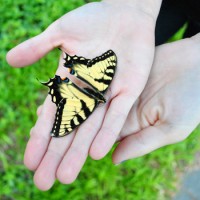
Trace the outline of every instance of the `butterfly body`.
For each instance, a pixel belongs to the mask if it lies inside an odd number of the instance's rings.
[[[98,101],[98,103],[106,103],[106,100],[102,94],[96,91],[89,88],[84,88],[84,89],[87,93]]]
[[[59,137],[64,136],[70,133],[87,119],[95,109],[100,103],[105,103],[106,101],[104,94],[108,88],[113,78],[117,61],[116,56],[113,51],[110,50],[101,56],[91,60],[76,56],[69,56],[67,53],[66,56],[64,66],[68,68],[71,74],[82,80],[88,84],[91,88],[88,87],[82,88],[79,87],[75,84],[67,77],[63,79],[57,75],[53,78],[52,78],[47,82],[42,84],[49,87],[49,93],[51,96],[53,104],[54,102],[57,106],[57,109],[53,126],[51,133],[51,136],[55,137]]]

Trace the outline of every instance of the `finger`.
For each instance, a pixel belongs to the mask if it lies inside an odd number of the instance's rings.
[[[118,164],[126,160],[133,158],[139,157],[149,153],[163,146],[177,142],[181,140],[184,135],[185,137],[185,131],[184,129],[180,130],[175,127],[168,124],[161,124],[163,125],[155,126],[151,126],[142,130],[139,132],[132,135],[128,136],[120,142],[113,153],[113,163]]]
[[[48,95],[43,105],[42,106],[42,110],[39,106],[38,111],[38,115],[39,113],[38,119],[35,125],[31,130],[30,136],[31,134],[31,136],[29,140],[25,151],[24,160],[24,164],[31,170],[36,170],[40,163],[46,151],[51,138],[50,135],[55,118],[56,109],[56,105],[52,102],[51,97],[52,96]],[[65,69],[65,72],[62,67],[58,67],[57,74],[63,74],[64,77],[67,73]],[[63,60],[61,55],[59,62],[59,66],[62,66]]]
[[[69,149],[66,153],[57,171],[57,175],[56,175],[60,182],[67,184],[72,183],[77,177],[79,173],[85,162],[88,155],[89,149],[94,138],[96,134],[99,130],[103,121],[103,118],[107,109],[108,105],[107,103],[107,105],[103,105],[102,107],[97,108],[90,118],[83,124],[81,126],[78,130],[70,148]]]
[[[42,111],[43,105],[40,105],[37,109],[37,111],[36,112],[38,117],[39,117]]]
[[[42,190],[48,190],[53,184],[55,180],[55,176],[57,168],[65,152],[70,146],[74,136],[74,133],[71,133],[68,137],[60,138],[55,138],[47,139],[42,137],[38,138],[39,142],[42,147],[37,148],[40,150],[34,150],[28,146],[26,151],[27,155],[25,161],[29,168],[32,167],[36,171],[34,177],[34,181],[37,187]],[[54,122],[56,109],[56,105],[52,103],[51,98],[49,94],[47,102],[46,100],[43,105],[39,107],[37,111],[38,115],[38,120],[33,130],[37,129],[41,136],[47,135],[49,136]],[[57,74],[61,74],[65,77],[68,72],[62,68],[63,59],[61,54]],[[41,123],[47,124],[48,128],[42,130],[40,126]],[[33,158],[30,163],[27,157],[31,157],[31,153],[35,155],[34,160]],[[33,147],[36,141],[32,139],[30,142],[32,145]],[[33,135],[37,133],[34,131]]]
[[[58,27],[57,22],[55,22],[50,26],[45,30],[45,31],[38,35],[22,43],[10,50],[7,54],[7,62],[11,65],[15,67],[21,67],[32,64],[38,60],[54,48],[61,45],[61,41],[62,37],[61,38],[61,33]]]
[[[50,130],[51,132],[53,122],[54,122],[56,106],[51,101],[51,100],[50,96],[48,96],[45,101],[42,111],[35,125],[31,130],[31,135],[26,147],[24,158],[24,164],[31,170],[36,170],[41,160],[45,153],[51,137],[50,136]]]
[[[133,98],[130,98],[124,95],[120,95],[116,97],[111,101],[111,102],[108,110],[104,119],[103,124],[99,132],[94,140],[90,150],[90,156],[94,159],[100,159],[105,156],[112,147],[116,140],[121,130],[133,103]],[[126,104],[123,103],[126,102]]]
[[[47,150],[44,157],[43,158],[35,173],[34,178],[34,182],[37,187],[41,190],[47,190],[51,188],[56,178],[56,172],[60,162],[61,162],[62,159],[65,152],[67,151],[71,144],[75,135],[75,132],[72,133],[65,137],[57,138],[52,138],[50,142]]]

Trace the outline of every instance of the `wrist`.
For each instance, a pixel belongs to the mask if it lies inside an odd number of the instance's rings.
[[[125,0],[127,1],[121,0],[102,0],[102,2],[104,2],[112,4],[116,6],[121,6],[123,5],[131,7],[135,9],[137,9],[148,15],[154,19],[156,22],[157,17],[159,13],[162,1],[163,0]]]

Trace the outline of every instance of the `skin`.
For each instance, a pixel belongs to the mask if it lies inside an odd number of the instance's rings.
[[[51,138],[49,134],[51,130],[55,115],[56,107],[51,101],[50,95],[46,98],[37,121],[31,131],[31,135],[26,148],[24,159],[25,165],[31,170],[35,171],[34,177],[34,181],[37,187],[42,190],[47,190],[51,188],[56,178],[61,182],[65,184],[71,183],[75,180],[83,165],[89,153],[93,159],[99,159],[105,156],[116,141],[128,115],[135,101],[141,93],[147,81],[153,61],[154,53],[154,32],[155,24],[161,1],[155,0],[155,10],[142,0],[140,2],[132,0],[123,1],[110,1],[112,0],[98,3],[91,3],[70,12],[65,15],[53,23],[43,32],[39,35],[31,39],[26,41],[9,51],[7,55],[7,60],[9,64],[15,67],[21,67],[32,64],[42,57],[52,49],[59,46],[61,49],[71,55],[75,54],[89,58],[95,57],[110,49],[111,49],[118,55],[118,66],[116,74],[109,91],[107,95],[107,104],[96,109],[92,115],[78,130],[67,136],[62,138]],[[66,68],[63,67],[62,54],[56,74],[62,77],[67,76]],[[152,1],[148,1],[153,5]]]
[[[157,48],[153,66],[149,79],[145,88],[140,97],[134,105],[131,110],[124,126],[121,132],[118,145],[113,154],[113,163],[120,163],[125,160],[141,156],[161,147],[170,144],[176,143],[183,140],[190,135],[190,134],[200,122],[200,95],[199,91],[200,85],[200,60],[199,56],[200,50],[200,34],[193,37],[169,44],[162,45]]]

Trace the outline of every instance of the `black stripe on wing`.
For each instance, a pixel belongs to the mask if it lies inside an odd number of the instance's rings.
[[[118,58],[116,56],[116,55],[112,50],[108,50],[108,51],[104,53],[100,56],[98,56],[93,59],[89,60],[88,65],[86,66],[91,67],[93,66],[91,65],[94,65],[100,61],[103,61],[113,56],[116,57],[114,58]],[[112,61],[112,62],[117,64],[117,59],[116,59],[116,63],[115,61]],[[112,66],[108,66],[108,68],[110,67]]]
[[[64,59],[65,61],[64,66],[67,68],[72,68],[74,64],[78,63],[80,64],[87,65],[90,60],[91,59],[87,59],[83,57],[75,56],[77,55],[71,56],[69,54],[65,53],[65,57]]]
[[[91,106],[94,108],[91,111],[83,100],[80,100],[80,102],[82,107],[79,112],[76,112],[76,109],[74,109],[74,114],[71,119],[67,120],[68,121],[64,120],[65,122],[64,124],[63,121],[63,116],[66,114],[63,112],[67,112],[64,109],[65,106],[67,106],[67,99],[63,99],[58,105],[58,106],[56,114],[55,119],[51,133],[51,136],[54,137],[61,137],[66,135],[70,133],[76,128],[80,125],[87,119],[97,106],[98,103],[95,99],[95,104]]]

